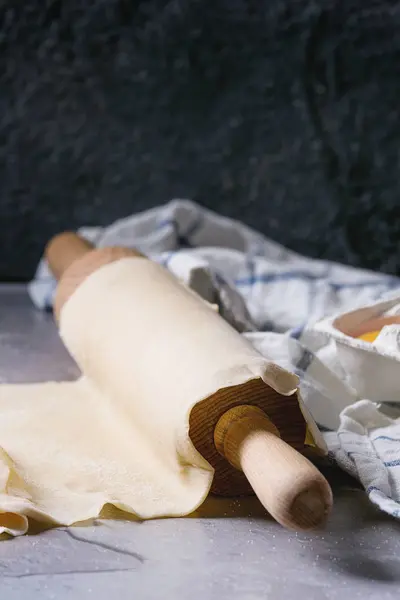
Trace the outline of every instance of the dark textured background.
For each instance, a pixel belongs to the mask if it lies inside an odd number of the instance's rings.
[[[191,198],[211,208],[243,220],[298,251],[399,274],[400,193],[400,2],[361,0],[334,1],[323,0],[197,0],[130,2],[126,0],[0,0],[0,210],[1,220],[0,279],[29,279],[47,238],[59,230],[85,224],[108,223],[114,219],[178,197]]]

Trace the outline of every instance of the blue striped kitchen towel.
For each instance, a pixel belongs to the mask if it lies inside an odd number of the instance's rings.
[[[253,343],[267,358],[299,376],[302,397],[322,429],[332,457],[340,467],[359,479],[371,501],[393,516],[400,516],[400,424],[395,417],[400,415],[400,410],[384,408],[359,395],[347,382],[331,341],[313,326],[327,316],[376,302],[388,295],[400,294],[400,279],[325,261],[306,258],[281,246],[241,223],[218,215],[190,201],[175,200],[167,204],[118,221],[106,228],[95,227],[79,229],[81,234],[98,246],[121,245],[137,248],[166,267],[208,301],[219,305],[222,316]],[[32,300],[39,309],[51,309],[56,285],[43,258],[29,287]]]

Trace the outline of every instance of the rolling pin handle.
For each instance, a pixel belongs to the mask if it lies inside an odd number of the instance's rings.
[[[281,439],[278,430],[262,410],[254,406],[243,405],[232,408],[221,416],[214,431],[214,441],[217,449],[234,467],[243,471],[259,499],[268,512],[280,523],[289,529],[302,530],[314,529],[325,522],[332,505],[332,493],[329,484],[316,467],[306,458]]]
[[[50,269],[56,279],[60,280],[65,271],[77,260],[83,257],[95,247],[92,244],[77,234],[72,232],[64,232],[53,237],[47,245],[45,251],[45,257],[48,263]]]
[[[48,244],[45,250],[45,256],[50,270],[58,282],[58,285],[53,308],[56,320],[59,321],[62,308],[68,299],[86,278],[100,268],[123,258],[146,258],[143,254],[134,248],[118,247],[108,247],[96,248],[89,242],[74,232],[64,232],[55,236]]]

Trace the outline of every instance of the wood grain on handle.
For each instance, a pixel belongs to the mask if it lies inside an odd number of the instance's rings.
[[[325,522],[332,505],[332,493],[328,482],[314,465],[280,438],[279,432],[263,411],[256,407],[243,405],[228,410],[220,419],[214,431],[214,440],[217,450],[235,467],[243,471],[259,499],[266,509],[279,523],[288,528],[298,530],[308,530],[320,526]]]

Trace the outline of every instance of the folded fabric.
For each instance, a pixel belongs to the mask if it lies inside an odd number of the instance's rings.
[[[400,294],[399,278],[324,261],[306,258],[286,249],[240,223],[215,214],[191,202],[179,200],[119,221],[106,228],[82,228],[79,232],[98,246],[122,245],[135,247],[169,269],[208,302],[219,305],[222,316],[247,338],[265,357],[299,376],[302,397],[322,429],[329,430],[325,435],[333,459],[344,469],[359,478],[372,502],[391,515],[399,516],[400,505],[400,422],[384,413],[400,396],[386,399],[387,405],[371,403],[366,389],[361,392],[350,384],[346,370],[339,359],[334,340],[317,326],[326,318]],[[31,297],[38,309],[52,308],[55,283],[43,259],[29,288]]]

